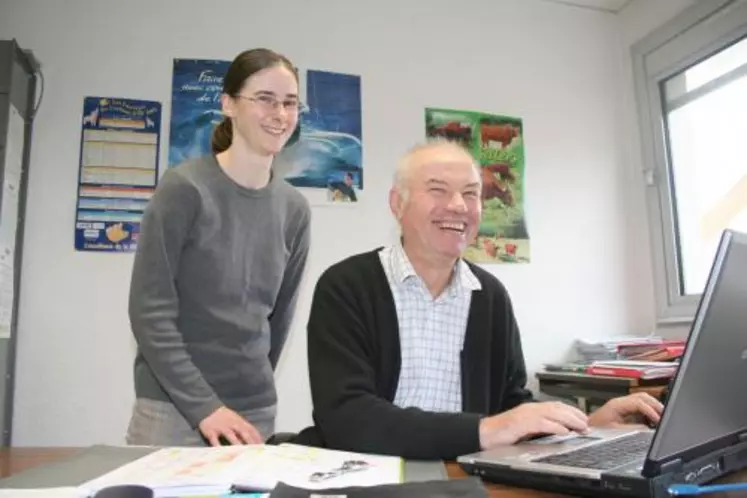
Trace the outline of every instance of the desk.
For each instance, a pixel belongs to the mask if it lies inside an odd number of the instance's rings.
[[[610,399],[638,392],[645,392],[659,399],[669,383],[669,379],[651,379],[647,380],[583,374],[584,373],[560,372],[539,372],[535,374],[539,382],[539,392],[552,396],[573,400],[578,404],[579,408],[587,413],[591,412],[595,407],[600,406]]]
[[[2,448],[0,452],[0,478],[6,477],[71,455],[85,448]],[[545,498],[566,496],[555,493],[545,492],[486,483],[490,498]],[[450,479],[465,478],[467,474],[455,463],[451,462],[446,464],[447,472]],[[722,482],[735,482],[747,480],[747,469],[721,481]],[[710,497],[745,496],[738,493],[721,493],[708,495]]]
[[[544,492],[535,490],[512,487],[489,483],[485,483],[487,489],[489,494],[490,498],[556,498],[568,496],[555,493]],[[455,463],[449,461],[446,465],[448,475],[450,479],[464,478],[468,475]]]
[[[573,498],[568,495],[563,495],[556,493],[545,492],[528,489],[505,486],[490,483],[486,483],[486,487],[491,498]],[[747,469],[715,481],[718,483],[723,483],[742,482],[747,481]],[[446,465],[448,474],[450,479],[461,478],[466,476],[465,472],[455,463],[447,463]],[[705,495],[701,495],[709,498],[743,498],[746,496],[744,492],[722,492]]]
[[[70,456],[85,448],[2,448],[0,452],[0,479],[8,476]],[[487,485],[491,498],[542,498],[557,497],[561,495],[530,490],[514,488],[491,484]],[[450,479],[462,478],[466,477],[465,472],[461,470],[456,463],[447,463],[447,472]]]
[[[66,457],[84,449],[82,448],[66,448],[60,447],[58,448],[0,448],[0,478],[4,478],[31,468],[49,463],[55,460]]]

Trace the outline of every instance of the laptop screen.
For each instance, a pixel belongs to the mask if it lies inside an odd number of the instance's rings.
[[[744,394],[744,381],[747,377],[747,234],[727,230],[723,233],[690,333],[689,339],[662,418],[653,440],[644,470],[675,457],[690,458],[710,449],[733,444],[739,434],[747,432],[747,398]]]

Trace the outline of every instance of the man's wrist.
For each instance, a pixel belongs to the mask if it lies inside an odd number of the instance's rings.
[[[482,450],[487,450],[487,440],[488,434],[487,421],[487,417],[483,417],[479,419],[478,426],[478,436],[480,448]]]
[[[497,442],[508,438],[507,431],[510,431],[510,422],[506,420],[503,414],[499,414],[480,419],[479,430],[480,447],[484,450],[489,449],[497,444]]]

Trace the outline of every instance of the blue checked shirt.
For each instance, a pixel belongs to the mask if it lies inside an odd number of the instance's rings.
[[[471,301],[472,291],[481,289],[480,282],[464,261],[460,259],[450,283],[441,295],[434,299],[423,281],[415,272],[400,243],[381,250],[380,258],[394,297],[399,327],[401,358],[400,376],[394,404],[401,407],[417,407],[426,411],[447,412],[458,412],[462,410],[460,355],[463,345]]]

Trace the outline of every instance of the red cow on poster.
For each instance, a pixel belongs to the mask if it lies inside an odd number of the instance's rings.
[[[519,137],[520,131],[518,126],[511,124],[481,124],[481,140],[483,146],[488,146],[490,141],[497,142],[501,144],[504,149],[506,147],[511,143],[514,138]]]
[[[440,136],[452,140],[461,140],[466,141],[470,139],[472,134],[472,128],[457,121],[452,121],[433,128],[430,133],[433,136]]]
[[[494,163],[482,166],[481,171],[482,175],[482,196],[483,202],[492,198],[499,198],[506,206],[512,206],[514,203],[513,195],[509,185],[515,181],[515,176],[508,163]]]

